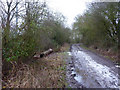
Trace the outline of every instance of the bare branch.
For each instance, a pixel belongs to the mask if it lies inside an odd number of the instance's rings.
[[[5,10],[4,11],[7,15],[7,12],[5,8],[5,4],[1,1],[0,0],[1,5],[0,6],[1,10]]]
[[[14,11],[15,9],[19,3],[18,1],[10,12]]]
[[[16,13],[13,13],[10,19],[10,22],[12,20],[15,14]]]

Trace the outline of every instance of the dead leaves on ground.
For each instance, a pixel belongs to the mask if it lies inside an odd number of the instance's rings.
[[[63,54],[59,53],[55,53],[48,55],[48,56],[41,59],[36,60],[35,62],[31,62],[30,64],[23,64],[23,65],[19,71],[18,70],[16,76],[9,78],[8,82],[7,80],[7,85],[4,87],[9,88],[14,88],[12,87],[17,88],[60,88],[65,86],[65,63]]]

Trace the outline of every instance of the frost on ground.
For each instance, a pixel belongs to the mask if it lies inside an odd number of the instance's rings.
[[[88,54],[83,51],[80,51],[74,50],[73,49],[72,54],[75,58],[75,64],[76,74],[78,74],[74,77],[75,79],[76,80],[85,86],[85,87],[90,88],[118,88],[118,74],[116,75],[108,66],[97,63],[96,61],[92,59],[92,57],[88,55]]]

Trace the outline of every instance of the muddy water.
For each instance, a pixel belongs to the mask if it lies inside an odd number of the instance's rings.
[[[110,65],[106,65],[106,63],[105,64],[104,61],[100,63],[98,63],[104,59],[97,56],[92,53],[93,54],[89,53],[88,53],[83,49],[75,45],[73,45],[71,49],[71,54],[70,52],[68,53],[72,58],[71,62],[73,63],[73,66],[67,67],[69,68],[71,72],[70,73],[72,77],[73,75],[72,81],[75,80],[74,83],[77,83],[76,87],[77,86],[81,86],[81,85],[87,88],[118,88],[118,72],[117,74],[114,70],[110,69],[112,68],[110,67],[115,68],[111,63],[107,63],[108,64]],[[96,60],[99,60],[99,62],[98,61]],[[72,85],[74,85],[73,83]]]

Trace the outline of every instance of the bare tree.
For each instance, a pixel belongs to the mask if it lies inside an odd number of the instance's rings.
[[[18,5],[20,2],[15,2],[12,0],[10,1],[8,1],[4,2],[0,1],[0,8],[1,16],[0,14],[1,22],[1,26],[4,31],[4,36],[3,34],[4,43],[3,41],[4,45],[6,45],[6,42],[7,44],[9,40],[10,28],[10,24],[13,19],[14,15],[15,17],[16,11],[15,10]]]

